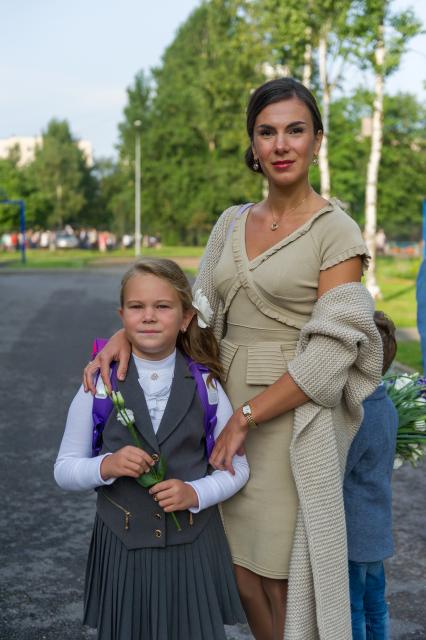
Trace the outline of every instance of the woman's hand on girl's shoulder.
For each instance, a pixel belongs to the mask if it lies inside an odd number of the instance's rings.
[[[87,364],[83,372],[83,384],[85,392],[90,391],[94,396],[96,392],[95,375],[99,369],[101,377],[107,390],[111,393],[110,372],[110,366],[113,361],[119,361],[117,372],[117,376],[119,380],[124,380],[126,376],[129,361],[131,353],[131,347],[123,329],[120,329],[111,337],[105,346],[92,361]]]
[[[142,449],[131,445],[126,445],[110,455],[105,456],[101,463],[100,470],[101,478],[105,481],[111,478],[117,478],[125,476],[130,477],[137,478],[142,474],[148,472],[155,463],[149,454]]]
[[[198,495],[191,485],[177,479],[170,479],[158,483],[151,488],[149,492],[164,511],[169,512],[181,510],[185,510],[191,508],[199,508]]]

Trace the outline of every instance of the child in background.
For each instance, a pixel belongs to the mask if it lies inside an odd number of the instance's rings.
[[[392,524],[392,508],[391,479],[396,447],[396,438],[398,426],[398,417],[395,407],[386,392],[385,385],[381,384],[364,402],[364,419],[348,453],[344,484],[344,495],[348,541],[349,573],[353,640],[387,640],[389,636],[389,619],[385,596],[385,576],[383,560],[393,555]],[[383,341],[383,375],[389,369],[396,352],[395,325],[382,311],[376,311],[374,318]]]
[[[93,397],[80,388],[70,407],[64,435],[55,466],[55,479],[62,488],[72,490],[97,489],[97,510],[86,573],[84,623],[98,629],[99,640],[225,640],[224,624],[232,625],[245,620],[234,577],[232,563],[217,505],[238,491],[248,481],[249,471],[246,457],[236,455],[233,461],[235,476],[226,471],[208,472],[203,421],[203,409],[184,354],[210,368],[213,377],[209,393],[217,393],[217,424],[214,435],[218,436],[232,414],[232,408],[219,382],[220,370],[217,345],[210,329],[196,316],[189,284],[181,269],[173,261],[147,258],[135,263],[122,280],[120,313],[133,355],[126,381],[117,383],[127,408],[132,410],[143,449],[136,447],[126,427],[111,413],[103,432],[103,446],[100,456],[91,458]],[[167,462],[166,479],[147,490],[134,480],[150,469],[161,454]],[[181,530],[176,529],[171,512],[178,518]]]

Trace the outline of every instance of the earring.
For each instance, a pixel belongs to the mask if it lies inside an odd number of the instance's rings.
[[[313,158],[312,163],[312,165],[316,166],[319,163],[318,156],[315,155]]]
[[[187,329],[187,327],[182,327],[181,330],[182,333],[185,333]]]
[[[257,158],[254,158],[252,166],[254,171],[258,171],[259,167],[259,162]]]

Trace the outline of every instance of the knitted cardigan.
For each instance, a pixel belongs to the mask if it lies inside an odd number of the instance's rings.
[[[342,484],[348,448],[362,420],[362,400],[373,392],[380,380],[382,364],[382,343],[373,320],[374,302],[364,286],[358,282],[341,285],[325,293],[315,304],[311,318],[301,331],[295,357],[289,364],[288,371],[296,383],[311,400],[294,410],[294,423],[290,454],[291,465],[298,493],[299,505],[290,564],[285,640],[352,640],[347,569],[347,549]],[[214,313],[212,324],[217,338],[222,339],[225,322],[222,303],[214,285],[214,269],[220,258],[230,223],[239,207],[232,207],[224,212],[212,231],[193,290],[200,288],[209,301]]]

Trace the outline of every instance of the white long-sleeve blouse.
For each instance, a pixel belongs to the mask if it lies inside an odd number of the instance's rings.
[[[80,387],[69,408],[64,434],[54,468],[54,475],[57,483],[62,489],[78,491],[89,490],[102,485],[112,484],[116,479],[103,480],[99,470],[103,459],[108,453],[92,458],[92,412],[93,398]],[[176,351],[165,359],[157,361],[145,360],[133,355],[138,372],[139,382],[144,393],[155,433],[158,429],[167,403],[174,374]],[[227,471],[215,470],[212,474],[188,483],[193,487],[197,494],[199,507],[189,509],[195,513],[215,504],[225,501],[241,489],[249,479],[249,467],[246,456],[235,455],[232,462],[235,472],[235,476]],[[216,439],[233,413],[230,402],[219,382],[217,388],[218,397],[217,422],[214,433]],[[103,383],[99,380],[96,393],[104,394]]]

